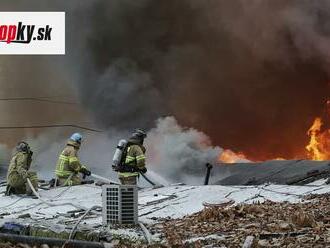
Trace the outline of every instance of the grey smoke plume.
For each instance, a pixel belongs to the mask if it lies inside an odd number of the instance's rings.
[[[156,172],[172,182],[183,182],[193,184],[201,184],[202,182],[201,178],[205,175],[205,164],[208,162],[213,164],[217,163],[219,155],[223,150],[218,146],[213,147],[209,138],[203,133],[191,128],[182,128],[173,117],[167,117],[158,120],[155,128],[151,129],[146,140],[146,145],[149,149],[147,153],[149,158],[148,162],[151,170]]]

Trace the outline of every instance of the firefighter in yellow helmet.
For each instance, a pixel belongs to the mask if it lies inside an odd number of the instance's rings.
[[[28,184],[27,180],[28,178],[31,182],[36,191],[38,187],[38,180],[36,172],[29,171],[32,160],[33,153],[30,148],[27,142],[22,141],[17,144],[15,152],[10,162],[7,174],[7,186],[6,195],[17,194],[25,194],[32,195],[32,190]]]
[[[146,173],[147,171],[145,164],[146,157],[145,156],[146,149],[143,145],[144,140],[146,137],[146,133],[140,129],[136,129],[128,141],[123,155],[122,162],[118,167],[118,176],[121,184],[126,185],[137,185],[137,178],[139,175],[139,173]]]
[[[78,172],[86,176],[91,176],[91,171],[87,169],[87,167],[81,164],[78,158],[77,154],[80,147],[82,139],[82,135],[78,133],[74,133],[69,139],[65,148],[60,155],[57,163],[55,172],[57,183],[57,185],[62,186],[68,186],[77,185],[81,184],[82,180]]]

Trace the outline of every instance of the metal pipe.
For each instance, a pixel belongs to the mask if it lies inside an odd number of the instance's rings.
[[[66,243],[67,240],[54,238],[37,237],[33,236],[29,236],[12,234],[8,234],[0,233],[0,241],[5,242],[9,242],[15,244],[19,243],[28,244],[33,246],[35,245],[39,246],[43,244],[48,244],[46,245],[53,246],[62,247],[62,245]],[[77,240],[70,240],[67,245],[66,247],[75,248],[103,248],[106,246],[102,243],[98,242],[92,242]],[[107,247],[112,247],[107,244],[106,248]]]
[[[206,163],[207,170],[204,182],[204,185],[208,185],[209,183],[209,181],[211,170],[213,167],[210,163]]]

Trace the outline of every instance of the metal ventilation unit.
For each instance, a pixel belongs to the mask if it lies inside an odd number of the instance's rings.
[[[129,185],[102,185],[102,202],[103,206],[102,210],[103,218],[103,225],[114,225],[119,224],[130,225],[138,223],[138,195],[137,186]]]

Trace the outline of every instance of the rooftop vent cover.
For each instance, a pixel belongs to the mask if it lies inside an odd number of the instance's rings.
[[[129,225],[138,223],[138,195],[137,186],[133,185],[102,185],[102,200],[103,208],[102,212],[103,216],[103,225],[113,225],[120,224]]]

